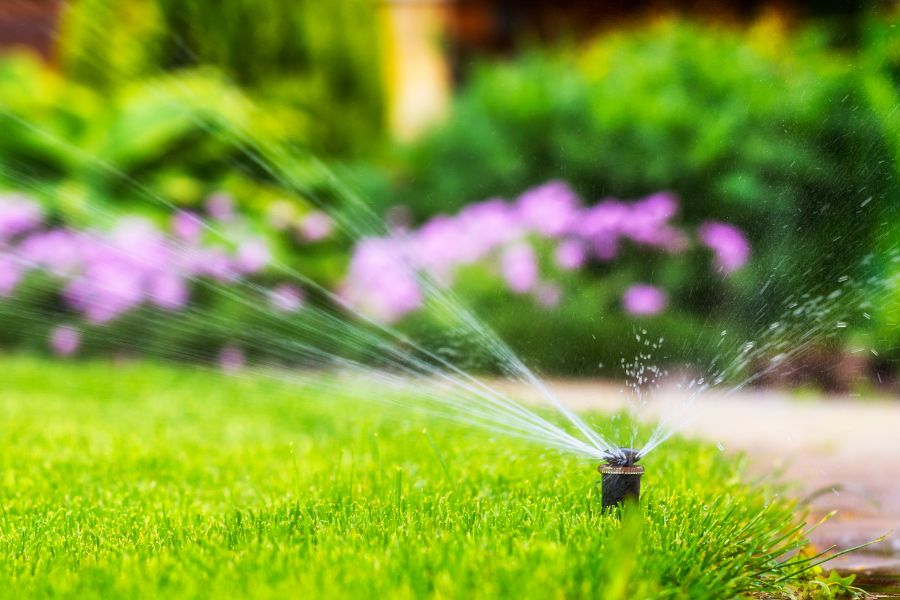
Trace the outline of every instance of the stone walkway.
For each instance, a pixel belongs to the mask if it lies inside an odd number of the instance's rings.
[[[844,570],[900,573],[900,398],[869,399],[842,397],[797,398],[778,391],[749,390],[730,395],[709,393],[691,403],[683,433],[708,439],[721,445],[723,451],[742,450],[750,456],[754,475],[776,474],[796,484],[795,494],[800,499],[816,494],[811,504],[813,523],[834,509],[839,513],[812,534],[813,541],[821,550],[833,545],[845,549],[894,531],[884,542],[833,561],[832,566]],[[549,386],[567,406],[580,410],[619,410],[627,404],[627,395],[617,386],[608,382],[550,381]],[[682,390],[670,388],[657,391],[649,404],[640,411],[642,418],[656,419],[680,413],[687,403],[687,394]],[[506,386],[509,391],[524,399],[538,400],[533,391]]]

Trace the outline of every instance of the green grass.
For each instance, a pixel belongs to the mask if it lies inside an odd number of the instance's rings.
[[[641,507],[621,517],[599,512],[595,465],[405,411],[335,397],[262,378],[238,378],[150,365],[64,364],[6,356],[0,366],[0,597],[347,597],[474,597],[719,598],[784,591],[791,580],[777,580],[801,567],[779,568],[773,558],[800,541],[794,507],[771,487],[743,483],[741,462],[705,445],[675,439],[647,458]]]

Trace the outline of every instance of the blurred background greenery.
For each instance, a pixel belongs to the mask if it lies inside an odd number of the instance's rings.
[[[0,19],[32,19],[36,33],[23,45],[44,52],[44,57],[9,51],[0,64],[0,186],[35,197],[57,223],[86,227],[102,215],[140,214],[164,224],[175,207],[200,211],[211,194],[228,192],[253,230],[266,238],[278,258],[330,288],[340,285],[354,240],[336,235],[317,245],[298,241],[296,231],[273,223],[276,212],[297,220],[323,207],[339,220],[346,189],[312,167],[319,157],[334,165],[378,213],[414,226],[493,196],[513,199],[530,187],[554,179],[565,180],[589,204],[607,197],[631,199],[669,189],[680,198],[679,225],[690,230],[711,219],[735,224],[748,235],[753,253],[748,266],[726,280],[708,275],[708,258],[697,253],[663,257],[629,246],[614,264],[597,263],[560,277],[562,302],[551,308],[501,289],[488,273],[474,269],[461,275],[455,287],[527,362],[547,372],[566,374],[620,373],[620,359],[641,351],[633,331],[644,328],[669,340],[665,361],[706,365],[716,360],[722,329],[745,341],[784,316],[799,296],[827,293],[841,277],[875,281],[879,301],[782,372],[786,381],[842,388],[876,377],[883,383],[896,379],[900,357],[900,265],[894,257],[900,240],[900,54],[896,4],[872,2],[855,5],[737,3],[711,9],[676,3],[665,8],[584,7],[585,3],[417,2],[221,0],[213,6],[203,0],[76,0],[57,13],[54,4],[34,0],[31,14],[0,3]],[[58,321],[66,310],[50,298],[21,293],[1,303],[6,345],[21,345],[38,336],[16,321],[24,303]],[[617,307],[626,284],[650,279],[670,297],[668,310],[650,317],[628,316]],[[158,348],[194,348],[227,344],[234,331],[214,335],[183,324],[160,333]],[[235,318],[236,328],[254,318],[221,299],[209,307]],[[438,325],[421,313],[397,325],[424,334]],[[89,349],[109,352],[117,336],[98,334]],[[134,336],[127,318],[104,329]]]

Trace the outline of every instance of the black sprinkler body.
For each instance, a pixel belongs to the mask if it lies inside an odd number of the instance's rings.
[[[605,511],[620,505],[627,499],[638,500],[640,495],[640,481],[644,471],[643,467],[635,464],[639,459],[639,451],[629,448],[621,448],[619,454],[609,457],[606,464],[601,464],[598,469],[602,476],[601,480],[602,496],[602,509]]]

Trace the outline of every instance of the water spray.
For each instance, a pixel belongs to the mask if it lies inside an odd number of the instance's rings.
[[[627,499],[638,500],[640,495],[640,481],[645,469],[641,466],[636,464],[640,458],[640,454],[638,450],[630,448],[620,448],[618,452],[609,456],[606,463],[599,466],[597,470],[601,473],[602,509],[606,511],[620,505]]]

